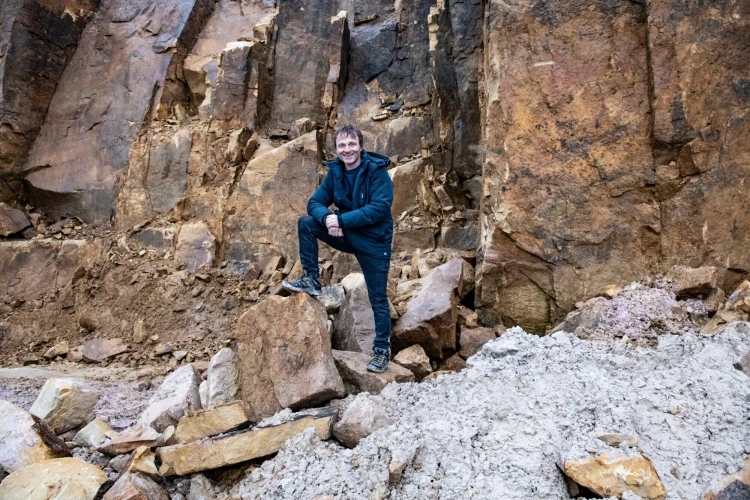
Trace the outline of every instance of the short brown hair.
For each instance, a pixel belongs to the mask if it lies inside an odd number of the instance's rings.
[[[339,136],[355,136],[358,138],[359,144],[362,149],[363,145],[363,136],[361,131],[353,126],[349,124],[343,126],[336,131],[333,137],[334,143],[334,147],[336,143]]]

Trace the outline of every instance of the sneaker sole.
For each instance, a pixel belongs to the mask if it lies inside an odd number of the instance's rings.
[[[375,373],[384,373],[387,369],[387,367],[381,370],[377,369],[374,369],[369,366],[367,366],[367,371]]]
[[[310,291],[306,289],[295,287],[289,284],[283,283],[282,284],[282,288],[288,291],[293,292],[307,293],[309,295],[314,296],[318,296],[322,293],[321,292],[316,290]]]

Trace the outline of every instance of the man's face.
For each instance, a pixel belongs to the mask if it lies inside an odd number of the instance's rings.
[[[361,147],[357,136],[349,136],[341,134],[337,139],[336,144],[336,152],[338,156],[349,169],[359,164],[361,152]]]

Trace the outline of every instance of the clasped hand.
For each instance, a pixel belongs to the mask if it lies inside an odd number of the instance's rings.
[[[336,215],[328,215],[325,220],[329,235],[337,237],[343,237],[343,230],[339,227],[338,223],[338,219]]]

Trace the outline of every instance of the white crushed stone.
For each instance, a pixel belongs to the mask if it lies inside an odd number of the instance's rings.
[[[657,279],[642,283],[631,283],[612,299],[601,298],[592,299],[584,310],[571,312],[568,317],[594,310],[596,320],[580,326],[573,331],[565,330],[569,333],[574,333],[581,338],[591,340],[606,340],[626,337],[643,345],[656,345],[658,335],[696,335],[708,320],[708,311],[704,302],[697,299],[677,300],[671,285],[668,281]]]
[[[636,450],[651,460],[668,493],[667,499],[699,499],[709,489],[717,486],[723,476],[740,470],[750,446],[749,378],[731,365],[750,349],[750,323],[734,323],[717,336],[659,336],[657,349],[634,347],[620,341],[590,342],[562,332],[539,338],[514,327],[469,360],[467,370],[420,384],[390,384],[378,398],[395,423],[372,434],[350,451],[331,441],[320,442],[311,429],[289,441],[276,457],[251,472],[229,492],[232,499],[298,499],[331,496],[335,499],[451,499],[459,498],[554,499],[569,498],[558,465],[561,457],[609,448],[595,438],[602,432],[637,433],[640,439]],[[388,467],[392,459],[408,463],[399,484],[388,485]]]

